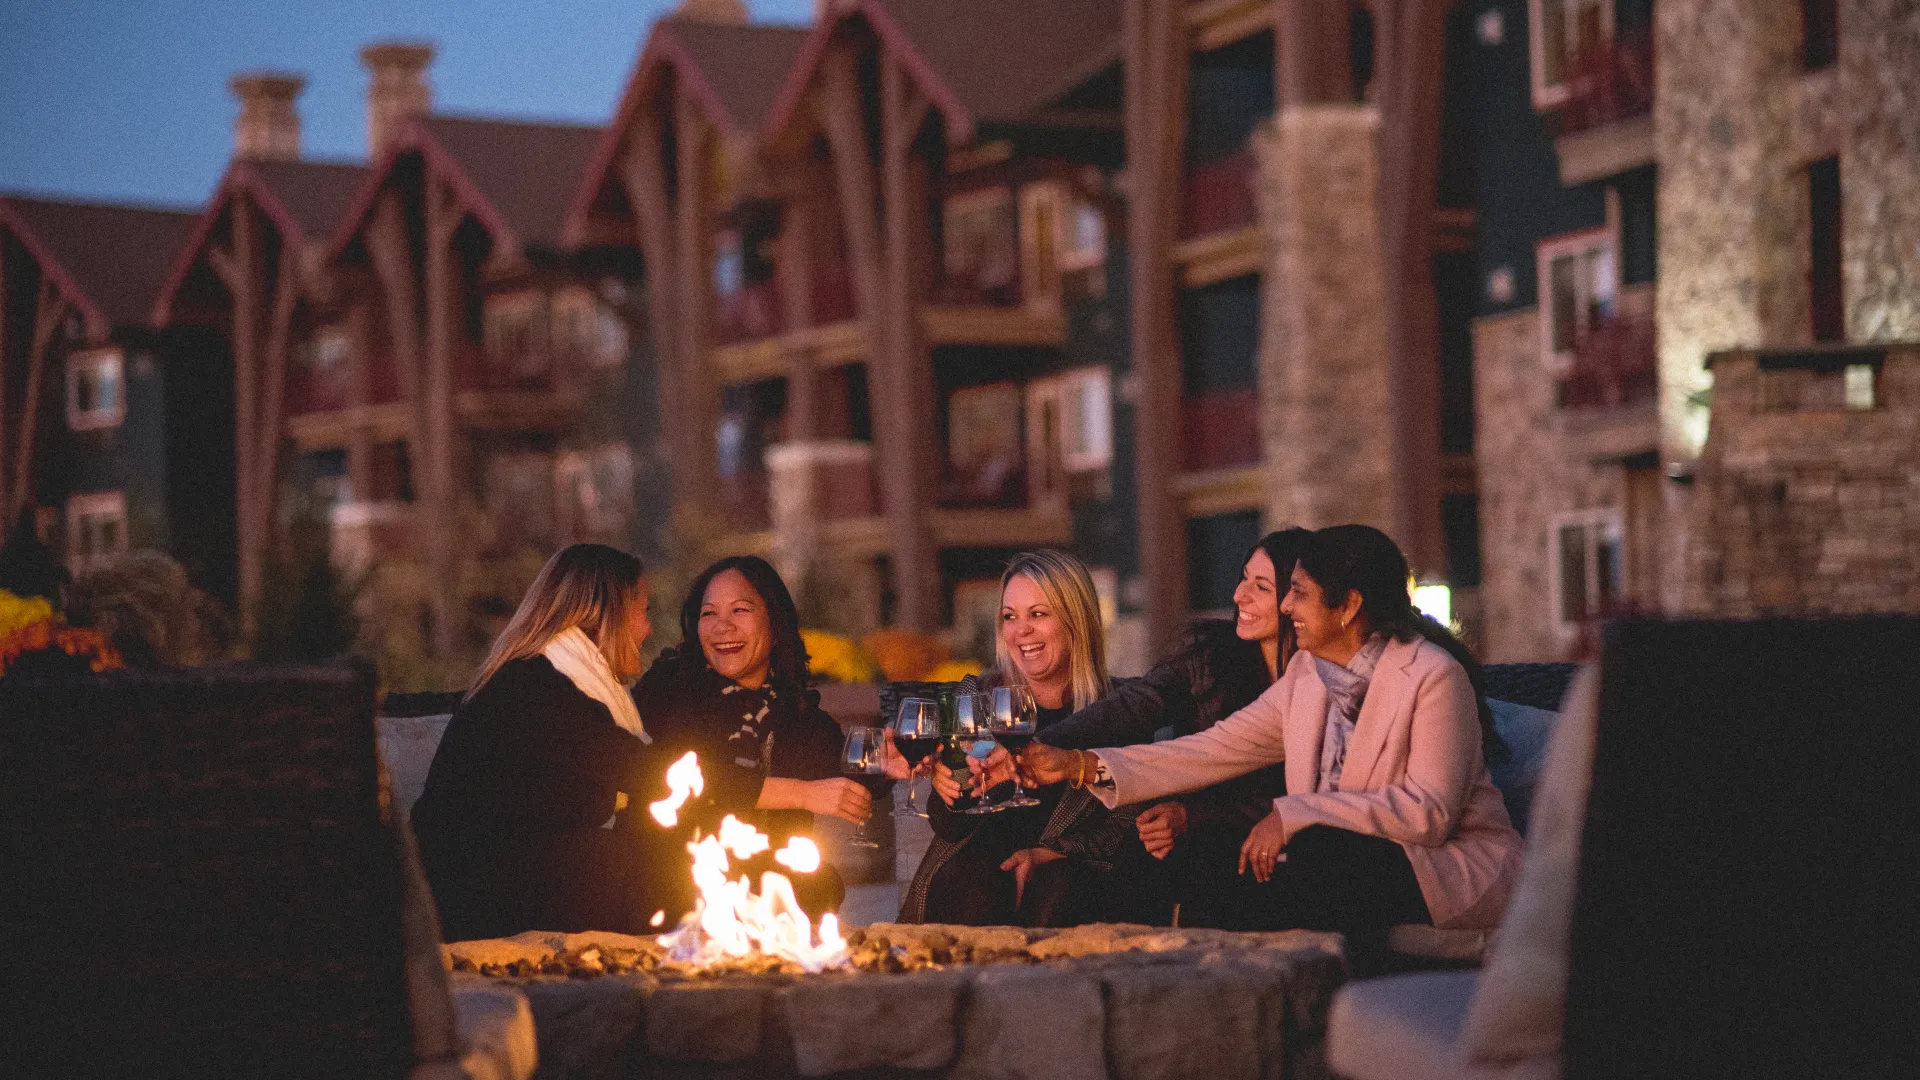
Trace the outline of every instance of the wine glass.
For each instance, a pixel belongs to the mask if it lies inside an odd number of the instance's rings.
[[[937,701],[921,698],[906,698],[902,703],[893,725],[896,746],[912,766],[916,765],[939,749],[941,733],[939,707]],[[917,805],[914,788],[914,779],[910,776],[907,782],[907,797],[904,804],[895,811],[898,816],[911,816],[926,817],[926,812]]]
[[[884,729],[877,727],[855,727],[847,729],[842,756],[842,771],[876,795],[887,783],[885,759]],[[879,848],[879,844],[868,837],[866,830],[866,822],[858,823],[849,841],[850,847]]]
[[[982,756],[978,752],[981,747],[990,743],[992,738],[989,720],[989,704],[985,694],[963,694],[956,698],[956,714],[954,728],[951,737],[955,745],[967,753],[970,766],[979,769]],[[993,813],[1007,808],[1007,803],[987,802],[984,793],[976,803],[961,812],[975,815]]]
[[[989,732],[996,741],[1017,759],[1033,738],[1036,730],[1037,705],[1029,689],[1024,686],[996,687],[983,696],[986,703],[986,718]],[[1000,804],[1007,807],[1040,805],[1040,801],[1025,792],[1015,768],[1015,794]]]

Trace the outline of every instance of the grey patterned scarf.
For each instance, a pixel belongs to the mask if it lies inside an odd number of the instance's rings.
[[[1327,709],[1316,791],[1327,792],[1336,790],[1342,773],[1348,745],[1374,671],[1387,643],[1384,635],[1374,634],[1346,666],[1335,664],[1316,655],[1314,661],[1317,673],[1327,692]]]

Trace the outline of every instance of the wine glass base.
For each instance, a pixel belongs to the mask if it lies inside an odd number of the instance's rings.
[[[869,839],[857,838],[853,838],[846,841],[849,847],[873,849],[877,849],[882,846],[878,843]]]
[[[984,815],[998,812],[1027,804],[1022,804],[1011,801],[1002,801],[989,804],[979,804],[960,813],[970,815]],[[1036,800],[1032,805],[1038,805]]]
[[[1041,800],[1024,794],[1020,794],[1010,798],[997,805],[1005,807],[1025,807],[1042,805]]]

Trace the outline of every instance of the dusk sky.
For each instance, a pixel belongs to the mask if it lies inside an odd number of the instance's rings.
[[[0,191],[191,205],[204,201],[229,161],[236,104],[226,84],[235,71],[269,68],[302,72],[309,82],[299,102],[307,157],[359,159],[365,155],[365,70],[357,60],[360,46],[380,38],[433,40],[439,51],[430,73],[437,110],[497,116],[602,123],[609,118],[650,24],[679,0],[311,0],[0,0]],[[796,23],[810,20],[814,0],[748,0],[758,21]]]

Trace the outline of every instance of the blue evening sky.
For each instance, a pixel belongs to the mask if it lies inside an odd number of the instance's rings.
[[[365,70],[357,59],[361,45],[382,38],[425,39],[439,46],[430,74],[437,110],[518,118],[604,123],[611,115],[651,22],[678,5],[675,0],[214,0],[0,0],[0,191],[181,204],[199,204],[210,193],[229,160],[236,104],[226,84],[234,71],[267,68],[301,71],[309,81],[299,102],[307,157],[359,159],[365,152]],[[796,23],[810,20],[815,0],[748,0],[758,21]]]

